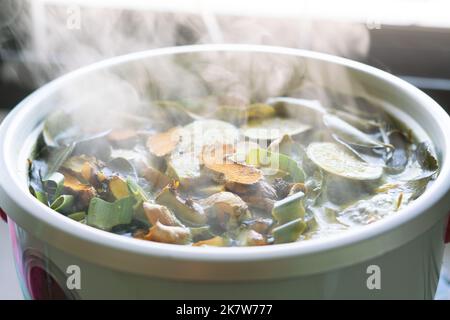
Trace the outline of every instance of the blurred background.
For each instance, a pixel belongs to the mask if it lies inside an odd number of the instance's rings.
[[[207,43],[246,43],[282,46],[314,50],[354,59],[374,66],[399,76],[426,92],[446,109],[450,111],[450,2],[446,0],[342,0],[338,1],[306,0],[143,0],[0,0],[0,121],[14,106],[35,89],[61,75],[84,65],[110,57],[136,51],[161,47]],[[20,298],[9,249],[6,226],[0,222],[0,298]],[[450,250],[447,246],[446,262],[436,299],[450,299]]]

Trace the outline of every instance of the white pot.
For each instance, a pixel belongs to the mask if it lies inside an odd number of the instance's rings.
[[[432,298],[435,292],[442,260],[445,233],[450,205],[450,118],[440,106],[420,90],[387,73],[360,63],[332,56],[306,51],[283,48],[242,45],[204,45],[153,50],[124,56],[91,65],[66,75],[37,90],[12,111],[4,121],[0,130],[0,206],[8,214],[18,273],[25,296],[30,298],[66,296],[70,298],[356,298]],[[366,227],[349,231],[337,237],[265,247],[230,248],[186,247],[136,240],[101,231],[71,220],[41,204],[28,192],[26,162],[43,120],[49,113],[61,105],[56,102],[60,93],[75,85],[105,72],[117,74],[132,82],[134,74],[128,71],[159,65],[165,60],[187,59],[194,62],[209,54],[217,56],[219,64],[223,53],[229,56],[245,55],[257,57],[263,55],[273,57],[275,62],[287,59],[297,59],[310,69],[315,68],[324,72],[318,81],[336,88],[342,81],[337,75],[343,74],[372,96],[385,102],[387,110],[433,141],[438,155],[441,169],[439,176],[419,198],[402,210]],[[78,283],[72,275],[77,276],[79,266],[81,290],[76,288]]]

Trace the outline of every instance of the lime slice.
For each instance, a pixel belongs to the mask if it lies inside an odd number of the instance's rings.
[[[239,131],[235,126],[226,122],[218,120],[207,119],[203,120],[197,120],[183,127],[180,131],[181,141],[175,151],[182,152],[193,152],[197,154],[201,153],[204,146],[225,145],[235,145],[239,138]]]
[[[293,119],[281,118],[277,117],[275,118],[271,118],[260,120],[251,121],[246,125],[242,127],[243,133],[245,136],[252,140],[274,140],[283,137],[284,135],[288,135],[292,136],[301,133],[310,129],[311,127],[297,120]]]
[[[316,143],[311,143],[307,149],[307,155],[314,163],[327,172],[346,178],[356,180],[375,180],[381,177],[383,171],[382,167],[365,162],[359,159],[343,147],[335,143],[327,142],[318,142]]]

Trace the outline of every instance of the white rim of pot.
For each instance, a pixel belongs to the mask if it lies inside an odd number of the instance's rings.
[[[91,245],[100,246],[102,250],[114,250],[118,252],[150,257],[168,258],[173,260],[197,262],[247,262],[280,259],[309,255],[332,250],[368,240],[386,233],[418,217],[444,197],[450,188],[450,160],[447,153],[450,148],[450,119],[446,112],[433,100],[424,93],[410,84],[388,73],[361,63],[335,56],[304,50],[258,45],[225,44],[221,45],[199,45],[164,48],[134,53],[102,61],[79,69],[57,79],[37,90],[18,105],[6,118],[0,128],[0,186],[9,201],[12,201],[18,210],[8,212],[13,220],[30,221],[29,226],[38,221],[54,233],[39,233],[38,237],[64,250],[65,246],[54,241],[54,235],[58,234],[58,240],[70,236],[72,240],[87,242]],[[99,230],[72,220],[54,211],[37,200],[23,187],[23,181],[13,173],[18,166],[10,152],[12,144],[18,143],[15,139],[15,133],[20,132],[25,117],[33,112],[39,101],[65,84],[68,80],[85,75],[91,72],[124,63],[151,57],[186,53],[209,52],[217,51],[269,53],[299,56],[338,64],[367,73],[414,96],[421,105],[426,105],[431,116],[442,133],[442,142],[443,148],[440,174],[421,196],[397,214],[386,217],[382,221],[346,232],[335,237],[261,247],[229,247],[225,248],[209,247],[196,247],[176,245],[137,240]]]

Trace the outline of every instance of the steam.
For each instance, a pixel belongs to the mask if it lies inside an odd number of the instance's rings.
[[[2,14],[8,16],[8,11],[17,17],[5,27],[17,38],[21,48],[20,57],[31,76],[27,79],[20,78],[20,69],[13,63],[7,64],[1,70],[4,76],[39,86],[63,74],[94,62],[115,56],[148,49],[172,46],[223,42],[228,43],[262,44],[306,49],[323,52],[363,61],[369,49],[369,35],[366,26],[341,22],[319,21],[302,17],[288,18],[228,16],[206,11],[199,2],[198,13],[192,13],[134,10],[53,4],[42,5],[41,1],[18,0],[15,6],[2,6]],[[293,57],[264,54],[248,54],[207,53],[200,55],[158,58],[96,73],[80,81],[76,81],[59,93],[61,106],[74,111],[75,120],[87,128],[98,127],[130,127],[129,115],[152,117],[152,101],[172,99],[193,100],[209,97],[208,108],[211,113],[225,104],[243,107],[249,103],[284,94],[304,98],[319,99],[323,104],[333,105],[334,97],[317,87],[328,82],[331,77],[338,86],[332,89],[351,94],[360,94],[363,88],[358,88],[344,69],[314,64]]]
[[[303,17],[295,18],[282,18],[225,16],[208,12],[199,4],[198,13],[180,13],[156,12],[69,5],[47,4],[40,1],[20,0],[12,1],[2,0],[0,4],[5,27],[12,31],[22,48],[23,58],[31,72],[34,84],[41,85],[65,73],[85,65],[107,58],[132,52],[155,48],[182,45],[212,43],[217,42],[273,45],[307,49],[333,54],[359,60],[366,56],[369,46],[369,36],[366,26],[341,22],[317,21]]]

